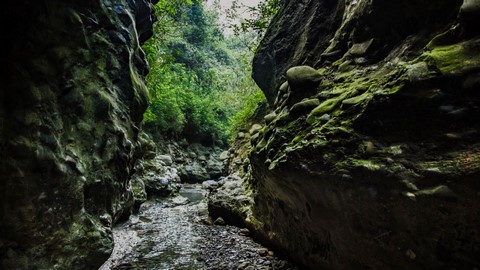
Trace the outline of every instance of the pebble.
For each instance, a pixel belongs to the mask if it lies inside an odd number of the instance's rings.
[[[199,217],[198,212],[201,207],[195,202],[180,206],[174,206],[169,199],[165,201],[150,201],[142,205],[138,218],[116,228],[115,233],[117,238],[123,239],[117,247],[121,247],[120,252],[112,257],[102,270],[111,269],[120,269],[115,266],[126,265],[132,265],[133,269],[168,269],[159,265],[152,255],[163,251],[167,248],[173,248],[181,253],[168,255],[173,259],[177,258],[188,263],[190,269],[221,270],[233,270],[238,269],[247,270],[299,270],[295,266],[276,256],[270,251],[246,235],[252,233],[246,228],[240,228],[228,225],[220,226],[205,226],[213,224],[212,218],[205,215]],[[177,234],[179,241],[164,241],[172,234]],[[216,218],[215,224],[224,223],[223,218]],[[141,222],[140,217],[145,221],[152,222]],[[198,190],[203,191],[198,184]],[[175,269],[188,269],[181,267]]]
[[[412,260],[416,258],[416,254],[410,249],[409,248],[406,252],[406,256]]]
[[[211,217],[206,217],[208,218],[204,218],[200,219],[200,223],[206,225],[213,225],[213,221],[212,221]]]
[[[239,264],[237,268],[239,270],[245,270],[248,266],[249,268],[249,263],[247,262],[243,262]]]
[[[261,248],[257,250],[257,253],[262,256],[267,256],[268,254],[268,249],[264,248]]]
[[[214,222],[215,225],[225,225],[225,221],[222,217],[218,217]]]
[[[240,230],[239,234],[243,236],[249,236],[250,234],[250,233],[249,229],[245,228],[244,228],[240,229]]]

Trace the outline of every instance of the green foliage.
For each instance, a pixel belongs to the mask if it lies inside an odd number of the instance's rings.
[[[242,98],[243,108],[230,118],[230,122],[229,139],[232,142],[235,136],[245,125],[247,123],[252,119],[257,108],[259,103],[266,101],[266,98],[262,91],[257,90]]]
[[[147,78],[147,84],[150,94],[149,107],[144,116],[144,124],[149,128],[157,130],[163,134],[175,137],[184,137],[192,139],[206,137],[225,140],[229,134],[236,131],[249,113],[254,109],[252,104],[258,101],[260,92],[251,78],[251,52],[243,45],[243,41],[253,36],[243,35],[225,38],[217,25],[217,18],[218,14],[204,9],[201,1],[161,1],[156,5],[156,10],[159,21],[154,28],[154,37],[143,46],[150,66],[150,72]]]
[[[269,26],[270,22],[282,6],[286,0],[261,0],[257,6],[252,7],[239,4],[239,0],[234,0],[228,13],[229,19],[234,22],[240,19],[238,14],[240,9],[246,9],[249,16],[245,18],[241,19],[240,24],[232,23],[231,26],[236,34],[243,33],[247,33],[252,31],[256,32],[258,37],[261,37]]]

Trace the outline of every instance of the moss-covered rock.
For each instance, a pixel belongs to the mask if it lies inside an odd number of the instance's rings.
[[[316,9],[307,11],[308,4],[289,1],[272,23],[255,57],[254,72],[256,80],[268,96],[280,83],[280,78],[288,65],[309,64],[314,58],[322,79],[314,93],[309,93],[296,101],[318,99],[320,103],[305,117],[294,113],[303,106],[278,102],[271,108],[279,115],[270,122],[251,148],[246,181],[247,189],[253,191],[252,219],[256,221],[256,232],[310,269],[422,269],[471,268],[478,267],[478,258],[480,212],[473,206],[480,202],[480,190],[475,180],[480,176],[479,157],[480,110],[479,79],[480,32],[463,13],[477,14],[474,1],[447,0],[439,2],[419,1],[358,1],[316,1],[316,5],[328,5],[324,19],[316,18]],[[302,34],[298,42],[309,40],[308,45],[280,46],[288,34],[297,35],[287,22],[296,17],[301,23],[294,23]],[[334,37],[327,42],[315,32],[320,25],[324,37]],[[289,80],[291,92],[296,91],[293,83]],[[344,14],[340,20],[336,20],[337,12]]]
[[[142,155],[138,145],[140,120],[148,103],[142,77],[148,71],[138,37],[145,39],[151,29],[154,18],[150,1],[87,1],[73,2],[51,1],[7,1],[2,9],[2,39],[7,46],[3,49],[2,88],[0,96],[0,205],[0,269],[96,269],[107,259],[113,248],[111,226],[129,214],[133,205],[130,177],[134,170],[134,161]]]

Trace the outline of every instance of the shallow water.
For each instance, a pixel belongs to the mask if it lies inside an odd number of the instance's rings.
[[[204,264],[196,260],[199,256],[198,244],[199,236],[193,227],[198,225],[193,222],[194,216],[200,207],[206,207],[206,205],[201,206],[200,201],[205,197],[205,192],[198,187],[186,186],[180,192],[192,202],[185,205],[174,205],[185,200],[181,197],[177,197],[173,200],[149,201],[142,205],[137,215],[132,215],[128,221],[113,229],[115,248],[110,258],[99,270],[118,269],[193,269],[205,269]]]
[[[201,189],[201,185],[184,185],[180,191],[180,195],[173,198],[146,202],[141,206],[138,214],[132,215],[128,221],[117,226],[113,230],[115,245],[112,255],[99,270],[120,269],[173,270],[228,269],[244,269],[241,265],[253,267],[247,269],[297,269],[290,267],[289,263],[275,256],[261,256],[256,252],[263,247],[248,237],[241,235],[240,228],[229,226],[203,225],[197,222],[208,214],[205,197],[206,191]]]

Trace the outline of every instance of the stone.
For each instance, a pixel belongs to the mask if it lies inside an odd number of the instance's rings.
[[[249,131],[250,135],[254,135],[256,134],[263,128],[262,125],[257,124],[253,124]]]
[[[213,190],[219,187],[219,186],[218,182],[217,182],[213,180],[207,180],[209,181],[204,181],[202,184],[202,188],[210,190]]]
[[[410,249],[409,248],[406,252],[406,255],[409,259],[414,260],[416,258],[416,254]]]
[[[408,67],[407,69],[409,80],[413,82],[417,82],[428,79],[431,77],[429,69],[427,63],[423,62],[419,62],[409,66]]]
[[[349,49],[348,53],[353,56],[357,56],[357,57],[366,55],[371,47],[372,43],[373,43],[374,39],[370,39],[362,43],[358,43],[351,45],[353,46]]]
[[[207,180],[211,179],[210,174],[207,170],[201,163],[197,162],[194,162],[187,165],[183,166],[179,168],[178,174],[182,181],[182,182],[193,183],[200,183]]]
[[[269,114],[264,117],[264,119],[267,125],[273,121],[277,116],[278,115],[274,112],[273,112]]]
[[[171,156],[167,155],[158,155],[157,158],[159,160],[165,164],[167,166],[171,166],[173,164],[173,160],[172,160]]]
[[[257,254],[259,254],[260,256],[264,256],[263,257],[268,255],[268,249],[264,248],[261,248],[257,250]]]
[[[282,93],[287,93],[289,90],[289,85],[288,81],[284,82],[279,88],[279,92]]]
[[[222,161],[227,160],[229,157],[229,153],[228,151],[224,151],[220,154],[219,159]]]
[[[308,97],[316,93],[317,88],[321,81],[322,81],[322,77],[318,71],[313,68],[309,66],[298,66],[289,69],[286,73],[287,79],[291,89],[291,94],[290,99],[299,100],[303,98]]]
[[[243,236],[249,236],[250,234],[250,230],[246,228],[242,228],[241,230],[240,228],[239,234]]]
[[[237,270],[245,270],[251,265],[247,262],[243,262],[239,264],[237,268]]]
[[[290,114],[294,115],[303,113],[307,113],[309,112],[319,105],[320,105],[320,101],[316,98],[314,99],[310,99],[304,100],[293,105],[291,109],[290,110]]]
[[[217,225],[225,225],[225,220],[221,217],[217,217],[219,218],[215,219],[214,224]]]
[[[268,29],[263,39],[257,49],[253,61],[253,78],[265,94],[270,105],[274,103],[280,85],[285,81],[284,76],[286,71],[291,67],[297,65],[306,65],[313,66],[318,59],[316,56],[320,56],[329,45],[335,33],[330,28],[341,23],[345,4],[340,2],[330,3],[323,1],[311,1],[301,5],[296,1],[287,4],[284,8],[284,13],[280,16],[276,16],[271,23],[279,27],[275,29]],[[304,23],[308,20],[308,26]],[[277,53],[272,54],[273,50]],[[308,36],[308,40],[304,38]]]
[[[209,226],[214,224],[212,219],[211,217],[208,217],[200,219],[200,223],[204,225],[209,225]]]
[[[184,205],[188,204],[190,202],[188,198],[181,196],[177,196],[172,199],[171,198],[171,203],[175,206]]]

